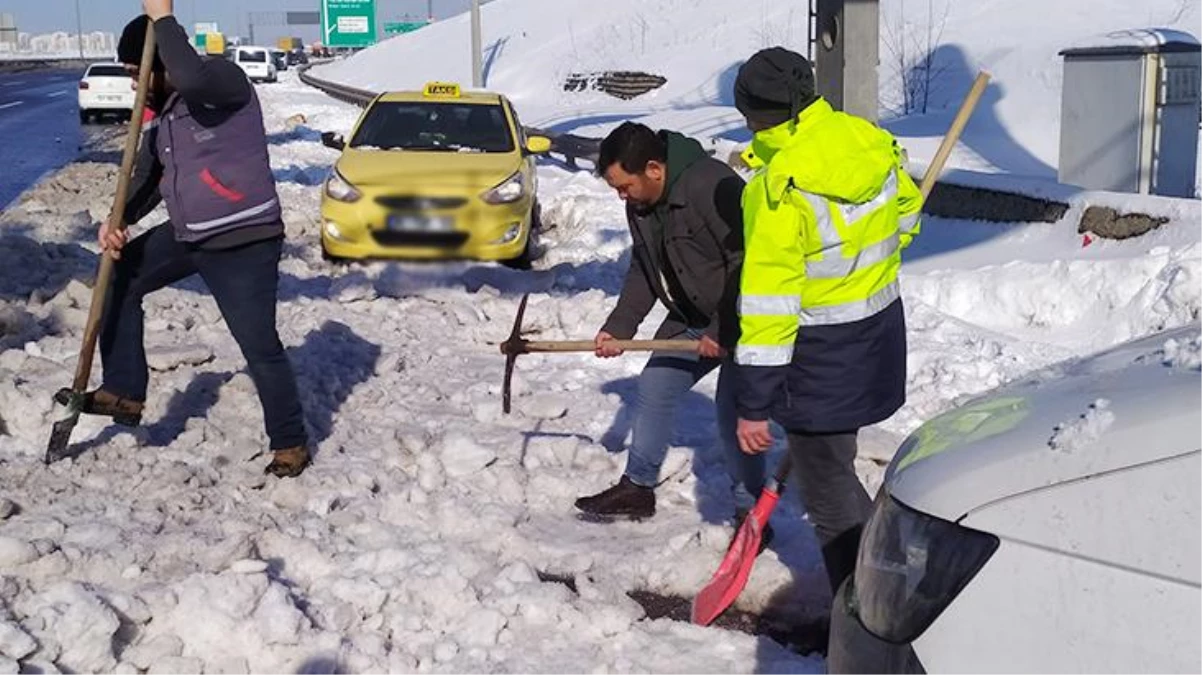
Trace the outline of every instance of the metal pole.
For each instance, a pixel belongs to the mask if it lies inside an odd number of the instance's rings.
[[[77,41],[79,52],[79,56],[81,61],[85,60],[84,51],[82,29],[82,21],[79,0],[75,0],[76,15],[77,21]]]
[[[483,86],[480,9],[480,0],[472,0],[471,11],[471,38],[472,60],[472,68],[473,88],[479,88]]]

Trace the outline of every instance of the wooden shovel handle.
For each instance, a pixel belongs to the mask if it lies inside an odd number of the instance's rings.
[[[629,351],[658,351],[694,352],[698,350],[699,342],[692,340],[614,340],[606,342],[607,345]],[[597,348],[592,340],[578,340],[576,341],[535,341],[527,342],[524,346],[524,352],[593,352]]]
[[[980,71],[969,92],[960,107],[947,133],[944,137],[933,159],[925,173],[920,186],[920,190],[924,200],[928,197],[940,174],[945,163],[958,139],[966,125],[973,110],[987,87],[990,76],[986,71]]]
[[[153,23],[148,23],[140,65],[135,102],[128,128],[113,206],[108,222],[122,229],[126,226],[124,219],[124,210],[140,138],[150,79],[155,53],[155,39]],[[107,292],[113,272],[114,261],[110,253],[106,252],[101,255],[100,265],[94,285],[79,358],[72,387],[75,392],[82,392],[88,385]]]

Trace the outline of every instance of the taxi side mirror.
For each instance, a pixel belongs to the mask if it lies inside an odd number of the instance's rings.
[[[529,154],[544,154],[550,151],[552,147],[552,143],[549,138],[542,136],[531,136],[527,138],[525,151]]]
[[[334,132],[323,132],[321,135],[321,140],[323,145],[329,148],[342,151],[345,147],[345,141],[341,134],[338,134]]]

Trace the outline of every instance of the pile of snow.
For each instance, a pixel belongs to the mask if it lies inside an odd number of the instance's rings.
[[[265,478],[261,414],[250,378],[212,300],[193,279],[148,297],[146,339],[154,370],[144,426],[130,433],[86,417],[75,430],[73,457],[44,468],[41,459],[53,413],[49,395],[71,381],[95,260],[92,240],[43,244],[73,237],[59,222],[72,205],[51,201],[46,214],[12,213],[23,222],[21,274],[3,279],[14,306],[35,315],[0,357],[0,405],[9,435],[0,435],[0,474],[9,508],[0,527],[0,554],[8,581],[0,585],[0,655],[24,669],[87,671],[536,671],[592,669],[747,672],[762,669],[819,672],[823,663],[752,636],[652,620],[625,593],[640,588],[689,597],[713,571],[729,539],[733,504],[713,437],[709,382],[682,411],[687,430],[670,453],[655,526],[584,524],[572,515],[571,501],[616,479],[624,458],[620,451],[630,416],[614,414],[630,404],[638,363],[527,356],[518,367],[513,416],[500,414],[501,359],[495,343],[507,335],[522,287],[542,287],[527,311],[531,330],[548,337],[577,336],[602,322],[613,296],[597,288],[568,298],[563,293],[591,286],[620,257],[621,241],[605,247],[614,261],[565,246],[561,263],[527,274],[488,265],[327,265],[316,247],[319,187],[299,176],[323,175],[337,154],[319,145],[315,130],[352,120],[357,111],[290,82],[262,90],[290,241],[282,266],[280,331],[296,369],[317,451],[316,462],[299,480]],[[764,607],[796,577],[802,589],[788,597],[799,617],[821,614],[822,575],[814,545],[795,505],[781,530],[794,564],[766,554],[744,599],[748,608]],[[98,171],[84,201],[111,191],[111,182]],[[576,589],[540,580],[540,571],[572,579]],[[289,131],[284,120],[299,111],[308,122]],[[41,327],[36,320],[53,309],[60,320]],[[608,197],[590,178],[593,203]],[[547,185],[572,178],[551,169]],[[66,266],[56,247],[73,252]]]
[[[527,355],[517,362],[513,415],[500,412],[503,360],[497,352],[523,293],[531,293],[525,321],[531,339],[591,338],[614,304],[629,257],[623,207],[601,180],[546,163],[538,171],[550,252],[531,272],[480,263],[331,265],[321,261],[318,243],[320,183],[339,154],[320,145],[319,131],[349,128],[360,111],[306,89],[285,72],[281,84],[260,87],[288,236],[281,268],[279,328],[297,375],[316,452],[315,464],[295,481],[265,477],[261,410],[237,347],[200,282],[190,279],[146,298],[146,343],[154,367],[143,427],[129,432],[86,417],[76,429],[71,457],[47,467],[40,462],[54,413],[49,396],[72,379],[95,266],[94,221],[112,190],[111,166],[69,166],[1,216],[6,228],[0,264],[0,622],[0,669],[133,672],[558,671],[821,672],[821,658],[798,655],[765,638],[645,616],[626,592],[639,589],[690,598],[714,571],[730,539],[733,504],[715,436],[712,376],[683,400],[651,522],[601,526],[576,520],[571,501],[610,485],[622,470],[641,357],[600,361],[589,355]],[[907,405],[893,418],[862,433],[861,478],[873,491],[902,435],[964,398],[1066,358],[1197,320],[1202,312],[1202,249],[1197,202],[1115,197],[1117,207],[1169,218],[1146,237],[1083,246],[1071,214],[1056,224],[1000,224],[928,219],[903,268],[910,360]],[[774,547],[760,557],[738,607],[817,622],[829,601],[819,550],[795,498],[778,506]],[[678,61],[661,96],[680,99],[737,58],[699,45],[696,28],[717,3],[661,1],[636,12]],[[610,61],[589,64],[566,61],[559,32],[530,33],[545,49],[540,68],[635,67],[622,44],[643,30],[610,34]],[[524,83],[504,59],[536,50],[515,36],[496,57],[494,75],[528,87],[523,105],[557,111],[565,94],[539,79]],[[591,4],[527,1],[551,17],[574,16],[568,37],[596,52],[607,44]],[[419,59],[349,60],[365,79],[380,80],[393,71],[421,81],[456,74],[396,67],[398,63],[448,64],[435,49]],[[748,51],[748,31],[785,25],[775,3],[764,3],[722,36]],[[1190,367],[1197,342],[1164,347],[1165,359]],[[486,25],[498,26],[516,0],[486,4]],[[687,81],[689,57],[711,71]],[[683,22],[675,33],[657,28],[665,15]],[[452,30],[457,19],[413,34]],[[643,336],[654,330],[659,310],[644,325]],[[978,5],[996,14],[1009,2]]]
[[[1088,407],[1087,411],[1075,419],[1056,426],[1048,442],[1049,447],[1058,452],[1069,454],[1096,444],[1097,442],[1114,423],[1116,415],[1110,409],[1110,401],[1103,398],[1095,401]]]

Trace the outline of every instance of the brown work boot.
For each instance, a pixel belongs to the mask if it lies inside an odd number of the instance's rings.
[[[297,446],[273,451],[273,459],[265,469],[266,473],[282,478],[299,476],[310,463],[310,455],[305,446]]]
[[[84,393],[80,412],[86,414],[111,417],[115,424],[133,427],[140,425],[144,404],[143,402],[125,398],[101,389]],[[68,389],[63,389],[55,396],[59,403],[66,405],[70,399],[72,392]]]

